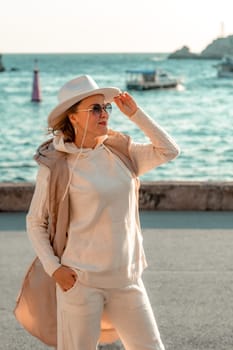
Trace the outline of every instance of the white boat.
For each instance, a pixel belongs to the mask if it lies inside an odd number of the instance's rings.
[[[216,65],[215,66],[217,69],[217,73],[218,77],[225,78],[233,78],[233,57],[226,56]]]
[[[126,85],[127,89],[142,90],[156,89],[171,88],[175,88],[180,82],[180,80],[174,77],[171,77],[167,72],[160,70],[140,70],[134,69],[136,70],[126,70]]]

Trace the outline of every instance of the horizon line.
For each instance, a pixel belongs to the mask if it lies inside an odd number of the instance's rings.
[[[77,52],[73,51],[62,52],[62,51],[49,52],[44,51],[32,52],[29,51],[25,52],[5,52],[1,51],[0,54],[2,55],[21,54],[27,54],[31,55],[36,54],[40,55],[45,54],[169,54],[172,52],[165,52],[145,51],[111,51],[107,52],[103,51],[81,51]]]

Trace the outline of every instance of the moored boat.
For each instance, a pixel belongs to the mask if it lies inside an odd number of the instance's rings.
[[[158,70],[150,70],[130,69],[126,71],[126,85],[127,89],[142,90],[156,89],[171,88],[175,88],[180,82],[180,80],[176,78],[169,75],[166,71]]]
[[[217,73],[218,77],[223,78],[233,78],[233,57],[227,56],[225,56],[216,66],[215,64],[215,68],[217,68]]]
[[[0,54],[0,72],[4,72],[5,70],[5,68],[2,62],[2,54]]]

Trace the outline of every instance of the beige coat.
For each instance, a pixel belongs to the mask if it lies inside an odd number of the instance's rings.
[[[38,256],[33,262],[26,275],[18,298],[14,312],[17,319],[22,326],[34,336],[38,337],[42,341],[50,346],[56,346],[57,339],[56,314],[57,310],[56,299],[56,287],[55,280],[48,275],[44,270]],[[62,152],[56,151],[51,140],[49,140],[42,145],[38,150],[35,158],[38,163],[46,165],[50,170],[49,209],[49,224],[48,228],[52,247],[56,256],[61,257],[65,247],[69,220],[69,201],[68,194],[62,199],[68,181],[69,173],[66,159],[67,154]],[[130,156],[130,145],[131,141],[130,137],[117,132],[109,131],[108,139],[104,142],[108,148],[122,160],[131,172],[137,183],[137,195],[138,197],[139,184],[136,167]],[[110,343],[118,339],[118,335],[104,313],[101,322],[101,327],[100,342]]]

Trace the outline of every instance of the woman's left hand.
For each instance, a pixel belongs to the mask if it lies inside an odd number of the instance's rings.
[[[130,117],[134,114],[135,114],[138,108],[137,104],[130,94],[126,92],[122,92],[124,93],[121,93],[117,96],[114,98],[114,102],[115,102],[117,106],[121,111],[123,113],[129,117]]]

